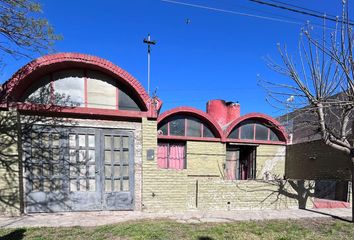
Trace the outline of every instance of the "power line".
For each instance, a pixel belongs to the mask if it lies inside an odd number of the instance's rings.
[[[217,8],[207,6],[198,4],[194,4],[183,2],[171,0],[160,0],[163,2],[174,4],[187,6],[197,8],[215,11],[220,12],[233,14],[237,15],[244,16],[252,17],[262,19],[274,21],[288,23],[294,24],[303,25],[303,22],[290,21],[288,20],[277,18],[264,16],[260,15],[245,13],[236,11]]]
[[[273,2],[287,6],[293,7],[307,11],[313,12],[316,13],[324,15],[322,14],[324,13],[316,10],[314,10],[307,8],[298,6],[293,4],[281,2],[281,1],[274,0],[270,0],[268,1]],[[336,18],[337,16],[329,14],[326,15],[329,16]]]
[[[273,3],[260,0],[248,0],[248,1],[260,4],[266,5],[272,7],[281,9],[310,16],[314,17],[331,21],[336,22],[343,22],[343,20],[341,20],[339,21],[337,17],[332,17],[325,15],[327,14],[322,13],[322,15],[315,12],[319,12],[317,11],[316,11],[308,9],[307,11],[298,9],[303,9],[294,5],[293,6],[297,8],[299,8],[297,9],[285,6],[288,4],[277,1],[278,2],[284,5],[275,4]],[[349,25],[354,25],[351,21],[349,21]]]
[[[197,8],[214,11],[219,12],[226,13],[243,16],[252,17],[260,19],[273,21],[299,25],[303,26],[305,22],[303,22],[298,19],[299,21],[294,21],[286,20],[286,18],[289,19],[289,17],[278,18],[259,15],[246,13],[242,12],[212,7],[208,6],[199,4],[195,4],[184,2],[177,1],[173,0],[160,0],[163,2],[179,5]],[[317,24],[313,24],[311,25],[323,28],[325,26]],[[330,29],[332,28],[330,27],[325,27]]]
[[[264,13],[269,15],[279,17],[284,19],[288,19],[298,21],[304,21],[298,18],[286,16],[278,14],[273,13],[266,11],[254,8],[248,7],[242,5],[236,4],[235,5],[233,1],[233,5],[238,6],[236,7],[244,9],[254,11],[261,13]]]

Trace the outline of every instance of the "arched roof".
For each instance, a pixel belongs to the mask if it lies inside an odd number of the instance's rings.
[[[26,90],[29,87],[42,76],[51,72],[67,68],[72,68],[79,67],[86,68],[103,72],[113,77],[128,89],[138,101],[139,105],[143,106],[144,110],[149,110],[149,97],[145,90],[138,80],[121,68],[114,64],[104,59],[98,57],[85,54],[75,53],[58,53],[56,54],[47,55],[36,59],[27,64],[19,70],[4,84],[3,88],[5,91],[5,97],[8,101],[17,102],[19,101]]]
[[[202,111],[195,108],[183,106],[179,107],[166,111],[158,117],[158,124],[159,124],[166,119],[174,115],[186,115],[195,117],[199,119],[210,128],[210,130],[214,133],[217,138],[222,138],[223,135],[222,130],[216,121],[212,118],[206,113]]]
[[[229,124],[225,131],[225,137],[227,138],[231,133],[234,128],[239,124],[247,120],[254,120],[259,121],[263,123],[269,123],[275,127],[273,129],[281,140],[287,143],[289,139],[284,127],[275,119],[267,115],[260,113],[250,113],[245,115],[234,120],[234,121]]]

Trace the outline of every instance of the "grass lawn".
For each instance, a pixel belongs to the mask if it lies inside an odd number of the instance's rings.
[[[342,239],[354,240],[354,224],[343,221],[330,219],[308,219],[304,220],[284,220],[237,222],[229,223],[210,223],[194,224],[178,223],[174,221],[166,220],[148,220],[93,227],[47,228],[28,228],[6,229],[0,229],[0,240],[10,239],[12,240],[21,239],[72,239],[77,240],[82,239],[86,240],[93,239],[167,239],[190,239],[201,240],[224,239],[284,239]]]

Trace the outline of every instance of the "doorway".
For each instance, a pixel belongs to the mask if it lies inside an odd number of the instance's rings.
[[[231,180],[247,180],[256,178],[256,150],[257,146],[247,145],[228,145],[227,148],[226,158],[225,171],[225,175],[226,179]]]
[[[111,129],[79,128],[55,128],[38,126],[28,134],[24,136],[25,199],[26,212],[94,211],[101,210],[133,210],[134,198],[134,155],[133,134],[128,131],[122,131]]]

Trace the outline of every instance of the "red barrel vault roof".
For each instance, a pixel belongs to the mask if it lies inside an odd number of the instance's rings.
[[[47,55],[36,59],[27,64],[19,70],[2,86],[5,91],[5,98],[9,101],[16,102],[20,100],[27,88],[37,80],[39,76],[49,72],[61,69],[75,67],[86,67],[94,70],[98,70],[110,75],[132,90],[140,104],[144,106],[145,110],[149,110],[149,97],[143,86],[134,77],[124,70],[111,62],[98,57],[85,54],[75,53],[56,53],[58,54]]]

